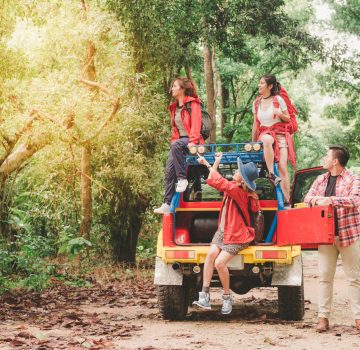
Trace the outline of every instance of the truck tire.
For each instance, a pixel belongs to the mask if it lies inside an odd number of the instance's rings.
[[[171,285],[159,285],[158,288],[158,300],[159,310],[161,315],[163,319],[170,320],[183,320],[187,314],[188,308],[189,299],[188,290],[185,286]]]
[[[279,315],[281,319],[288,320],[299,321],[303,319],[304,315],[304,284],[303,279],[301,286],[278,286],[278,309]]]

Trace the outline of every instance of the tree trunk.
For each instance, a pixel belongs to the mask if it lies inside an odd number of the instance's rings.
[[[139,82],[143,82],[143,78],[142,74],[145,72],[144,61],[143,47],[138,43],[141,43],[141,35],[140,31],[139,31],[135,33],[134,38],[133,54],[135,63],[135,70],[137,74],[141,75],[139,80],[141,81]]]
[[[80,234],[84,237],[89,240],[91,228],[93,211],[92,204],[91,162],[91,145],[89,141],[85,141],[82,146],[81,167],[81,191],[80,195],[81,203],[81,213]],[[94,60],[96,49],[93,42],[89,40],[87,48],[87,55],[86,64],[84,68],[84,74],[87,80],[94,82],[96,81],[96,76]],[[86,117],[88,120],[92,120],[92,114],[89,112]],[[89,91],[93,91],[97,88],[93,86],[88,86]]]
[[[119,262],[127,262],[134,263],[136,259],[136,249],[138,238],[142,223],[142,215],[150,203],[148,198],[133,198],[133,195],[129,189],[125,189],[124,192],[119,193],[120,197],[131,198],[133,199],[129,201],[126,205],[119,206],[123,199],[112,198],[111,209],[108,219],[112,245],[115,258]]]
[[[91,227],[92,221],[92,201],[91,172],[91,146],[89,142],[87,142],[82,146],[81,169],[81,217],[80,232],[83,237],[89,240],[90,236]]]
[[[210,137],[210,143],[216,143],[216,101],[214,83],[213,55],[211,50],[206,41],[205,40],[204,49],[204,71],[206,91],[207,103],[207,109],[211,117],[212,121],[212,127]]]
[[[183,68],[185,68],[185,70],[187,78],[192,79],[192,68],[189,66],[187,65]]]
[[[224,137],[224,128],[227,122],[227,114],[226,110],[229,106],[229,98],[230,96],[228,87],[227,87],[221,79],[221,76],[220,78],[220,114],[221,118],[220,123],[220,128],[221,136]]]

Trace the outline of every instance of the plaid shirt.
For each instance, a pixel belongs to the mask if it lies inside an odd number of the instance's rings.
[[[345,168],[339,175],[336,182],[336,196],[331,196],[332,205],[337,208],[338,219],[339,241],[339,246],[348,246],[354,243],[360,236],[360,214],[359,210],[360,202],[360,177],[351,173]],[[329,180],[330,172],[320,175],[314,182],[308,193],[304,198],[304,202],[309,204],[311,200],[314,196],[325,196],[325,191]]]

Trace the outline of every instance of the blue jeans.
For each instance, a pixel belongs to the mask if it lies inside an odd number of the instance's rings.
[[[180,179],[186,179],[186,170],[184,164],[184,156],[188,148],[187,148],[189,141],[188,137],[182,137],[172,143],[166,164],[165,175],[165,190],[164,203],[170,204],[173,196],[175,192],[175,188],[176,182]]]

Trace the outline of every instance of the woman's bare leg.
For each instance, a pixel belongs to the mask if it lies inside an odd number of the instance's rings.
[[[235,256],[225,251],[221,251],[215,261],[215,266],[218,272],[219,277],[223,287],[224,293],[225,294],[230,294],[230,284],[229,271],[227,265],[227,263]]]
[[[270,135],[266,134],[261,137],[261,142],[263,142],[264,156],[265,162],[270,173],[274,173],[274,149],[273,151],[274,138]]]
[[[212,244],[206,257],[204,266],[203,277],[203,287],[209,287],[210,285],[214,270],[214,264],[215,260],[222,250],[219,247],[214,244]]]
[[[285,148],[280,148],[280,153],[279,170],[279,174],[282,180],[281,182],[281,186],[284,196],[284,200],[285,202],[289,202],[290,198],[290,182],[288,168],[288,148],[284,147]]]

